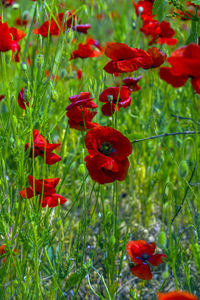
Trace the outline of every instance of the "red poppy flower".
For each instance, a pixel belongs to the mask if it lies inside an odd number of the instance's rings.
[[[143,76],[139,76],[136,78],[130,77],[126,77],[121,81],[124,83],[123,86],[126,86],[133,91],[137,91],[141,89],[141,87],[137,84],[138,82],[142,77]]]
[[[20,191],[20,195],[25,199],[28,198],[28,199],[34,197],[34,193],[35,191],[35,196],[40,195],[39,204],[42,207],[46,207],[47,204],[49,207],[53,207],[58,206],[59,202],[61,206],[63,204],[68,200],[63,197],[63,196],[56,194],[56,192],[55,188],[59,182],[61,178],[41,179],[35,179],[33,182],[33,176],[28,176],[29,184],[30,182],[31,187],[26,188],[26,190],[24,190]]]
[[[19,62],[19,57],[20,47],[18,43],[18,41],[24,37],[25,35],[26,34],[22,31],[13,27],[9,28],[7,22],[3,23],[0,20],[0,52],[5,52],[11,50],[14,54],[16,51],[15,57],[15,61],[18,62]]]
[[[135,11],[137,16],[141,15],[141,18],[144,18],[146,16],[152,16],[152,12],[153,4],[151,1],[146,0],[142,1],[142,0],[137,2],[136,4],[135,1],[132,0],[133,6],[134,4]]]
[[[153,254],[157,245],[154,243],[147,243],[146,241],[142,240],[138,240],[136,241],[129,241],[127,244],[126,249],[128,254],[133,262],[134,262],[135,266],[131,267],[131,270],[132,274],[144,280],[151,280],[152,278],[152,274],[149,266],[148,263],[152,264],[153,266],[157,266],[163,263],[163,258],[165,257],[166,259],[166,255],[162,254]]]
[[[94,111],[90,111],[89,108],[82,106],[81,108],[78,106],[73,107],[67,111],[66,116],[69,118],[68,123],[70,126],[70,128],[73,128],[82,131],[86,131],[84,130],[90,129],[94,127],[99,126],[97,123],[93,123],[91,122],[94,117],[94,116],[98,113]]]
[[[74,107],[78,106],[90,108],[97,108],[97,104],[92,101],[95,98],[91,98],[91,96],[89,92],[82,92],[78,95],[76,95],[69,97],[71,104],[69,104],[66,108],[67,111],[73,108]]]
[[[184,291],[170,291],[172,292],[164,293],[158,293],[158,300],[197,300],[199,299],[195,296]]]
[[[81,33],[87,34],[89,29],[91,28],[91,25],[89,24],[77,24],[76,26],[72,27],[73,30]]]
[[[28,22],[29,21],[25,18],[26,19],[22,19],[19,17],[17,17],[15,21],[15,24],[18,26],[27,26]]]
[[[147,52],[151,57],[152,58],[152,62],[150,66],[146,67],[144,67],[144,69],[151,68],[156,68],[163,64],[165,61],[167,56],[165,55],[167,54],[162,53],[159,48],[153,47],[152,47],[147,50]]]
[[[156,43],[163,44],[172,45],[176,45],[177,41],[177,39],[172,37],[175,35],[175,31],[173,30],[168,22],[164,21],[163,21],[159,24],[160,23],[156,20],[150,19],[149,18],[144,20],[142,28],[139,30],[141,31],[147,36],[151,36],[152,38],[150,42],[149,40],[149,45]]]
[[[188,46],[184,46],[175,50],[167,60],[171,65],[172,67],[171,68],[167,67],[162,67],[160,70],[160,77],[165,81],[170,84],[174,87],[179,87],[183,86],[188,79],[189,78],[191,78],[191,82],[193,87],[197,94],[200,94],[200,46],[199,46],[195,44],[189,44]]]
[[[132,146],[129,140],[118,131],[110,127],[103,126],[101,127],[99,126],[88,131],[85,138],[85,144],[88,151],[89,155],[85,157],[86,165],[91,178],[95,181],[101,184],[114,182],[116,180],[120,181],[124,180],[127,174],[129,165],[128,157],[132,152]]]
[[[81,79],[83,75],[83,73],[81,69],[79,69],[75,72],[77,72],[77,79],[80,80],[81,80]]]
[[[119,87],[111,87],[106,89],[101,93],[99,97],[99,101],[102,102],[107,103],[102,106],[102,110],[103,114],[107,116],[111,116],[114,112],[116,108],[118,111],[120,107],[127,108],[131,103],[131,98],[130,96],[132,92],[133,91],[126,86],[121,86],[121,88]],[[119,93],[120,91],[120,95]]]
[[[51,152],[60,146],[60,143],[55,144],[51,144],[47,141],[49,140],[45,140],[44,136],[40,135],[38,130],[34,129],[33,132],[34,153],[34,157],[41,156],[43,159],[46,158],[46,164],[51,165],[55,164],[56,163],[61,160],[61,157],[56,154],[55,154]],[[33,146],[31,141],[31,146],[30,155],[31,159],[33,156]],[[25,150],[27,150],[29,148],[29,144],[28,142],[25,146]]]
[[[20,107],[24,110],[25,110],[27,105],[29,108],[29,102],[25,101],[24,96],[24,89],[22,88],[18,95],[18,103]],[[26,103],[26,107],[25,105]]]
[[[86,42],[85,44],[81,43],[78,45],[78,49],[72,52],[71,59],[82,58],[82,59],[90,57],[97,57],[103,54],[103,50],[98,41],[93,39],[89,37],[87,37]]]
[[[38,34],[44,37],[48,37],[48,31],[50,36],[58,36],[60,32],[60,30],[58,26],[54,20],[54,19],[51,18],[50,23],[50,30],[49,27],[49,21],[45,21],[40,27],[41,28],[35,28],[33,31],[34,34]]]
[[[105,65],[104,69],[105,71],[111,74],[115,73],[132,72],[136,70],[140,67],[145,67],[145,66],[150,64],[151,60],[151,58],[149,54],[145,51],[140,49],[135,48],[131,48],[125,44],[112,42],[113,43],[108,43],[105,49],[105,55],[112,60]]]
[[[0,246],[0,254],[1,256],[6,254],[5,248],[6,250],[6,246],[7,245],[3,244],[1,245]]]
[[[3,5],[8,7],[9,6],[13,5],[15,2],[14,0],[2,0],[2,3]]]

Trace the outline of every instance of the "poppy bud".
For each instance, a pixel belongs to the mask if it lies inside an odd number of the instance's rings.
[[[62,224],[62,220],[58,220],[55,225],[56,229],[59,229]]]
[[[35,61],[37,66],[40,67],[42,67],[44,63],[44,56],[42,54],[38,54],[36,57],[36,61]]]
[[[112,102],[113,100],[113,95],[108,95],[107,98],[109,102]]]
[[[169,278],[169,272],[167,271],[163,272],[162,275],[163,279],[165,279]]]
[[[158,236],[158,243],[160,247],[165,248],[167,243],[167,239],[166,235],[164,231],[160,231],[159,235]]]
[[[22,62],[21,64],[21,68],[25,73],[27,69],[27,67],[26,63]]]
[[[62,69],[60,74],[61,78],[62,78],[66,77],[67,73],[65,69]]]
[[[82,175],[84,175],[86,170],[85,169],[85,165],[84,164],[80,164],[78,169],[78,173]]]
[[[140,16],[142,14],[143,10],[144,10],[142,6],[141,5],[138,9]]]
[[[23,20],[27,20],[29,16],[29,11],[25,10],[22,14],[22,18]]]
[[[12,6],[13,9],[15,10],[19,9],[20,5],[18,3],[14,3]]]

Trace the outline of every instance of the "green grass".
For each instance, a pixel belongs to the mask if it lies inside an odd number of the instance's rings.
[[[69,128],[65,108],[69,103],[68,98],[83,91],[89,91],[99,105],[97,114],[94,121],[102,125],[113,126],[113,119],[103,116],[98,96],[106,88],[121,82],[121,77],[114,77],[102,70],[108,60],[104,55],[98,58],[93,58],[70,60],[71,52],[77,48],[77,44],[84,41],[86,36],[70,31],[55,38],[42,38],[33,34],[31,22],[25,29],[26,37],[19,42],[21,47],[20,63],[11,62],[10,54],[1,52],[0,87],[0,94],[5,94],[6,98],[0,102],[0,206],[1,214],[0,223],[1,245],[6,244],[10,250],[4,261],[0,258],[0,299],[156,299],[156,292],[178,289],[185,290],[199,296],[200,254],[200,203],[199,135],[173,136],[133,143],[133,154],[129,157],[130,165],[126,180],[120,183],[101,185],[92,181],[85,167],[84,157],[88,154],[84,144],[84,133]],[[134,73],[134,77],[140,75],[144,76],[139,83],[142,89],[132,94],[132,105],[126,109],[120,109],[117,115],[117,129],[132,141],[143,138],[164,133],[180,132],[188,130],[198,131],[200,97],[192,90],[189,80],[183,88],[176,89],[162,81],[158,75],[158,69],[146,70],[140,69]],[[92,24],[88,34],[99,40],[102,45],[109,41],[121,42],[132,46],[148,50],[148,39],[137,29],[133,30],[132,25],[136,17],[131,1],[80,1],[63,1],[67,9],[77,9],[77,13],[82,22]],[[159,252],[168,255],[165,263],[153,269],[153,280],[143,281],[132,275],[129,266],[130,261],[125,249],[127,241],[139,239],[156,242]],[[56,191],[68,199],[66,204],[53,209],[49,208],[39,209],[36,197],[24,201],[18,192],[29,186],[28,175],[32,175],[36,178],[62,178]],[[59,154],[63,160],[52,166],[46,165],[40,157],[31,160],[24,147],[27,142],[31,143],[32,129],[38,129],[51,143],[58,141],[62,144]],[[57,15],[60,1],[52,1],[51,6],[45,6],[43,1],[34,2],[19,0],[19,10],[15,10],[10,7],[0,9],[3,20],[8,22],[9,26],[14,26],[14,19],[28,9],[30,17],[35,16],[39,27],[46,19],[49,13]],[[176,47],[162,46],[162,51],[168,55],[174,49],[184,45],[189,33],[189,29],[184,33],[179,28],[183,21],[170,18],[170,23],[175,30],[179,42]],[[18,93],[25,85],[32,105],[23,112],[17,101]],[[176,213],[183,199],[187,187],[188,191],[182,208],[172,225],[171,220]],[[76,79],[76,72],[72,66],[83,69],[83,77],[80,81]],[[120,13],[120,18],[110,18],[111,10]],[[171,115],[176,115],[191,118],[195,121],[175,118]],[[45,78],[45,70],[48,70],[54,79]],[[105,19],[97,21],[96,16],[102,12]],[[190,185],[189,181],[195,164],[196,168]],[[28,58],[33,62],[30,66],[27,62]],[[57,74],[59,79],[55,80]]]

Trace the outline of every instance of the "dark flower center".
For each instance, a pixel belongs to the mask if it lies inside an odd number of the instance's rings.
[[[100,148],[98,148],[99,152],[107,156],[108,156],[113,152],[115,151],[110,142],[104,142],[102,143]]]
[[[146,262],[148,260],[149,256],[147,253],[143,253],[145,254],[142,254],[141,259],[142,257],[143,262]]]

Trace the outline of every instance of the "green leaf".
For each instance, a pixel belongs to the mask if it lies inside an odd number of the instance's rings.
[[[153,5],[153,11],[152,9],[153,14],[156,14],[156,17],[159,22],[159,23],[163,20],[166,13],[166,9],[167,1],[165,0],[155,0],[154,4]]]

